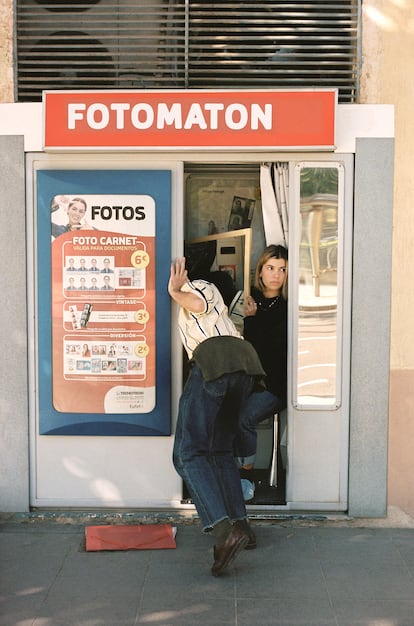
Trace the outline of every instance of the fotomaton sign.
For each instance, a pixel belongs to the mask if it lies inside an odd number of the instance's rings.
[[[113,149],[179,149],[230,148],[262,149],[273,148],[318,149],[329,150],[334,148],[335,114],[337,99],[337,90],[313,90],[173,91],[45,91],[43,95],[44,113],[44,149],[75,149],[84,148]]]

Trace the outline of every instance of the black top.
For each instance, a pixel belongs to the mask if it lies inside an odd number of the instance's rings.
[[[267,389],[278,397],[281,402],[281,409],[286,407],[287,399],[287,302],[281,295],[274,298],[267,298],[258,290],[253,287],[251,295],[257,303],[257,315],[244,317],[244,337],[253,345],[257,352],[267,376],[266,381]]]

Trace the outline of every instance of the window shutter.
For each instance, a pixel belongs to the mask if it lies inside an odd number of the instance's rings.
[[[40,101],[42,89],[127,89],[185,89],[338,87],[340,102],[356,102],[358,93],[359,14],[361,0],[322,0],[287,2],[226,2],[162,0],[17,0],[17,85],[19,101]]]

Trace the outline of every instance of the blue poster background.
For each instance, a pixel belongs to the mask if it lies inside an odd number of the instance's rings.
[[[167,291],[171,254],[171,170],[38,170],[37,175],[37,203],[36,220],[37,292],[38,394],[39,432],[43,435],[168,436],[171,430],[170,383],[171,378],[170,299]],[[146,194],[154,198],[156,210],[156,388],[156,406],[150,413],[112,414],[62,413],[55,410],[52,403],[52,344],[51,315],[51,226],[50,201],[54,195],[107,194]]]

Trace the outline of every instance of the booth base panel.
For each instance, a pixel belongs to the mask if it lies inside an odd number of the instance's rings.
[[[278,475],[277,486],[269,486],[269,469],[255,469],[251,470],[251,479],[255,484],[255,491],[254,498],[248,501],[246,504],[253,505],[282,505],[286,504],[285,493],[285,472],[283,467],[278,467]],[[184,482],[183,487],[183,495],[182,504],[192,504],[192,500]]]

